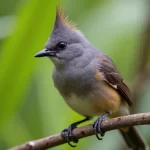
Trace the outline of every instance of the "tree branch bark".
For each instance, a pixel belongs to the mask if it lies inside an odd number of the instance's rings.
[[[150,113],[143,113],[139,114],[136,114],[125,116],[115,118],[106,120],[102,122],[102,123],[101,127],[103,131],[108,131],[118,129],[124,127],[128,127],[138,125],[150,124]],[[64,144],[66,141],[62,138],[60,133],[55,135],[54,135],[39,139],[38,140],[30,141],[26,143],[16,147],[9,149],[10,150],[45,150],[49,148]],[[91,124],[86,126],[74,129],[73,132],[73,136],[75,136],[80,139],[81,138],[87,137],[93,135],[94,135],[94,131]]]

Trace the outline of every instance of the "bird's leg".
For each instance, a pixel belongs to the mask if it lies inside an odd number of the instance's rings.
[[[86,118],[80,121],[76,122],[72,124],[67,128],[63,130],[61,134],[62,136],[67,142],[71,147],[76,147],[76,145],[72,145],[71,142],[71,141],[75,143],[78,143],[78,139],[77,138],[72,136],[72,130],[78,127],[76,126],[86,121],[90,120],[90,117],[86,117]]]
[[[101,124],[106,117],[111,113],[107,112],[103,114],[93,123],[93,129],[94,127],[95,134],[98,140],[102,140],[101,136],[102,138],[103,137],[105,133],[105,131],[104,133],[101,129]],[[100,132],[101,137],[100,138],[98,134],[99,134]]]

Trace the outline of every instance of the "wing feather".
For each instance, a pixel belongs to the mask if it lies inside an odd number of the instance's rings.
[[[121,76],[113,62],[108,56],[104,55],[100,56],[99,55],[100,65],[99,70],[102,74],[103,72],[104,79],[108,84],[118,91],[119,94],[122,95],[129,105],[130,107],[132,104],[131,97],[129,88],[127,86],[124,82]]]

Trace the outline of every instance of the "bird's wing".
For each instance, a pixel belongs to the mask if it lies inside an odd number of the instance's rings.
[[[100,63],[98,64],[100,64],[99,69],[100,73],[102,73],[104,81],[106,82],[120,93],[120,95],[122,95],[129,105],[130,107],[132,104],[132,103],[129,89],[125,83],[124,82],[120,74],[116,68],[116,67],[113,62],[109,57],[105,55],[102,55],[98,57]]]

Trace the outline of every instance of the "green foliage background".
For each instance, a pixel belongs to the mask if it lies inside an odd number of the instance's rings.
[[[113,1],[95,0],[96,1],[86,0],[81,1],[79,0],[74,1],[66,0],[59,1],[57,0],[5,0],[1,0],[0,3],[0,149],[6,149],[22,143],[31,140],[54,134],[59,132],[70,124],[82,118],[81,116],[71,110],[64,102],[62,98],[54,87],[51,77],[53,65],[48,59],[35,59],[34,54],[43,48],[46,41],[52,30],[55,18],[55,13],[56,5],[61,3],[61,4],[74,22],[78,24],[78,27],[93,44],[98,48],[102,50],[111,57],[112,57],[124,78],[129,84],[132,87],[136,78],[135,71],[139,60],[137,60],[139,45],[140,47],[141,34],[145,25],[148,6],[147,4],[148,0],[128,0],[124,1],[120,0]],[[121,149],[122,145],[124,145],[122,138],[117,131],[111,131],[106,134],[103,141],[97,141],[94,136],[81,140],[78,145],[77,150],[84,149],[88,150],[95,149]],[[150,82],[148,81],[144,89],[139,95],[139,100],[136,107],[138,112],[146,112],[150,111],[150,95],[149,90],[150,86]],[[150,144],[150,126],[141,126],[139,129]],[[52,149],[70,150],[71,149],[68,145],[64,145]]]

